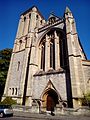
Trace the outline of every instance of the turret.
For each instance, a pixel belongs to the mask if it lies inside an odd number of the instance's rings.
[[[86,57],[82,47],[77,33],[75,20],[70,9],[67,7],[66,6],[65,15],[66,29],[67,38],[69,39],[69,44],[67,44],[71,46],[67,48],[70,50],[68,50],[69,54],[69,55],[73,55],[72,54],[76,56],[80,56],[82,59],[86,59]]]
[[[83,96],[82,88],[84,88],[85,87],[83,83],[84,83],[82,67],[82,62],[81,58],[84,58],[85,59],[84,53],[83,56],[81,52],[82,49],[79,39],[76,28],[76,25],[75,20],[72,14],[72,13],[68,7],[66,7],[65,14],[66,34],[67,41],[68,55],[69,65],[70,75],[72,90],[72,96],[73,102],[73,106],[76,107],[80,104],[81,104],[78,98],[82,98]]]

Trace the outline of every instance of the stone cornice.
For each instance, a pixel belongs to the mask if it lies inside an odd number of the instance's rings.
[[[55,74],[66,73],[64,72],[66,71],[61,68],[57,70],[51,69],[47,71],[44,71],[42,70],[38,72],[33,75],[34,77],[37,76],[41,76],[46,75]]]
[[[90,62],[90,60],[81,60],[85,62]]]
[[[77,55],[71,54],[69,55],[67,56],[70,57],[72,56],[75,57],[81,57],[81,55]]]
[[[55,23],[54,23],[50,25],[51,24],[46,24],[46,25],[38,29],[38,33],[47,29],[57,25],[61,23],[64,23],[64,19],[59,20],[55,21]]]
[[[14,52],[11,53],[18,53],[24,51],[26,49],[24,49]]]
[[[89,66],[90,68],[90,60],[82,60],[82,65],[85,66]]]

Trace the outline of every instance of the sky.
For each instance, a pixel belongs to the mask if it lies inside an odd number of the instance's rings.
[[[64,13],[67,5],[71,11],[72,12],[76,22],[76,24],[78,35],[80,39],[82,45],[86,54],[87,57],[90,61],[90,0],[0,0],[0,50],[7,48],[13,48],[15,38],[18,26],[19,19],[21,14],[25,11],[33,6],[37,6],[39,10],[46,20],[47,20],[51,12],[52,12],[56,15],[60,17],[61,17],[65,14]]]

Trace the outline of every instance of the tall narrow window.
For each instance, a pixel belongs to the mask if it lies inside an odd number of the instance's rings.
[[[28,28],[28,32],[30,32],[30,28],[31,16],[31,12],[29,15],[29,23]]]
[[[39,17],[40,16],[36,15],[36,27],[39,27],[40,23],[39,22]]]
[[[40,24],[42,25],[42,20],[40,20]]]
[[[12,95],[14,95],[14,88],[12,88]]]
[[[23,30],[23,34],[24,36],[24,32],[26,24],[26,17],[24,17],[24,25]]]
[[[36,20],[38,20],[38,15],[36,15]]]
[[[19,43],[19,51],[21,49],[22,45],[22,40],[20,40]]]
[[[27,36],[25,39],[25,49],[27,46]]]
[[[41,56],[41,69],[45,70],[45,42],[42,43]]]
[[[20,61],[18,61],[17,71],[19,71],[20,67]]]
[[[54,39],[55,38],[51,39],[50,44],[50,67],[54,69],[55,69],[55,46]]]
[[[64,42],[65,40],[63,38],[62,34],[59,34],[59,43],[60,55],[59,53],[60,59],[60,67],[64,68],[65,60],[65,55],[64,51],[66,51],[65,48]]]
[[[13,89],[9,88],[9,94],[12,95],[12,90]]]
[[[17,88],[15,88],[15,95],[17,95]]]

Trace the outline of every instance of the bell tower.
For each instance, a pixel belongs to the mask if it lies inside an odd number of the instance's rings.
[[[79,98],[82,98],[83,96],[82,88],[86,87],[84,85],[84,79],[82,67],[82,59],[86,59],[84,53],[82,52],[83,50],[81,44],[79,40],[78,34],[77,33],[75,20],[72,14],[72,13],[68,7],[66,7],[65,15],[66,31],[67,42],[68,54],[69,64],[70,74],[71,84],[72,94],[73,104],[75,107],[77,103],[78,106],[79,102]]]
[[[13,52],[12,55],[9,69],[7,79],[5,88],[3,98],[6,96],[10,96],[14,99],[16,99],[18,103],[25,105],[25,104],[29,104],[31,106],[32,89],[31,88],[32,82],[33,82],[31,78],[32,78],[33,75],[37,68],[37,60],[35,58],[36,52],[36,43],[38,35],[37,33],[37,29],[40,27],[44,26],[45,22],[44,18],[43,17],[38,10],[38,8],[34,6],[33,7],[21,14],[20,18],[17,32],[14,44]],[[27,103],[26,100],[26,96],[30,96],[31,97],[27,97]],[[32,72],[30,70],[31,68]]]

